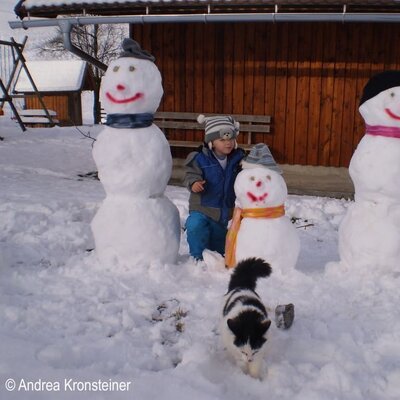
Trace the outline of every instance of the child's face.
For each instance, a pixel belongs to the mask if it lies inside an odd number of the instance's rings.
[[[212,144],[214,152],[219,156],[221,156],[230,154],[233,150],[235,146],[235,139],[227,139],[221,138],[213,141]]]

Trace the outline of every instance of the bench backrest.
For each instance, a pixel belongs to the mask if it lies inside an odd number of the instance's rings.
[[[165,112],[161,111],[155,113],[155,118],[154,122],[159,128],[204,130],[204,125],[197,122],[198,113],[182,112]],[[236,121],[240,122],[240,131],[245,132],[249,132],[270,133],[270,127],[271,117],[263,115],[252,115],[230,114]],[[205,117],[212,116],[222,115],[221,114],[204,113]]]

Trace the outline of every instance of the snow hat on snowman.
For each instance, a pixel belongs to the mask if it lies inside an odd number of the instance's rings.
[[[367,101],[378,95],[380,93],[388,89],[396,87],[400,87],[400,71],[391,70],[382,72],[375,75],[369,80],[364,88],[362,96],[360,102],[360,106]]]
[[[120,55],[120,58],[127,57],[132,57],[140,59],[148,60],[153,62],[155,61],[155,57],[145,50],[141,49],[140,45],[134,40],[130,38],[125,38],[123,41],[121,46],[123,50]]]
[[[205,117],[204,115],[200,114],[196,120],[201,124],[205,124],[205,135],[204,142],[208,144],[209,148],[212,149],[212,141],[219,139],[236,139],[239,134],[239,122],[235,121],[233,117],[229,116],[215,116]],[[236,140],[235,141],[235,149],[237,146]]]
[[[247,156],[242,162],[242,168],[247,169],[259,167],[264,167],[273,170],[278,173],[282,175],[282,170],[278,166],[272,155],[271,151],[267,145],[263,143],[258,143],[252,148]]]
[[[400,138],[400,110],[399,106],[400,90],[400,71],[392,70],[388,70],[377,74],[371,77],[363,89],[363,93],[360,102],[359,111],[365,122],[366,126],[366,133],[376,136],[382,136]]]

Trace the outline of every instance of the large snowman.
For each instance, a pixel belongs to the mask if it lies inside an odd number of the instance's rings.
[[[349,168],[349,172],[355,186],[355,201],[349,208],[347,213],[341,224],[339,231],[339,252],[341,261],[347,268],[370,267],[376,270],[381,270],[386,268],[399,270],[400,264],[400,71],[386,71],[372,77],[364,88],[359,110],[366,123],[366,132],[357,147],[352,157]]]
[[[231,226],[227,236],[227,244],[226,263],[228,267],[232,267],[241,260],[252,257],[259,257],[270,263],[274,272],[286,273],[292,271],[297,261],[300,248],[300,242],[296,231],[289,218],[285,214],[284,204],[287,198],[287,186],[266,144],[257,144],[242,163],[243,170],[237,176],[234,187],[237,200],[237,204]]]
[[[92,222],[92,228],[98,258],[105,264],[117,263],[129,266],[136,263],[147,263],[157,260],[165,263],[176,262],[180,239],[180,224],[178,210],[164,194],[172,169],[172,160],[169,145],[164,135],[157,126],[152,123],[154,114],[158,107],[163,93],[161,75],[154,62],[154,57],[145,51],[133,40],[125,39],[122,45],[123,51],[120,58],[111,62],[103,78],[101,88],[101,102],[107,114],[107,125],[99,135],[93,150],[93,156],[98,169],[99,177],[105,189],[106,197]]]

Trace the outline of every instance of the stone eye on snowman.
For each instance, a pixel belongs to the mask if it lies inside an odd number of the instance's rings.
[[[241,260],[252,257],[260,257],[269,263],[274,271],[288,272],[295,267],[300,249],[300,242],[296,231],[289,219],[285,214],[284,204],[287,197],[287,186],[281,175],[281,171],[275,162],[266,144],[257,144],[242,163],[243,170],[238,174],[234,186],[237,202],[231,226],[227,234],[226,255],[225,262],[228,267],[232,267]]]
[[[362,267],[371,267],[375,269],[395,268],[399,270],[400,256],[400,71],[386,71],[373,76],[367,83],[364,89],[359,108],[360,113],[365,120],[366,130],[352,157],[349,168],[349,172],[355,187],[355,201],[349,208],[339,228],[339,252],[342,264],[349,268]]]
[[[99,135],[93,149],[93,156],[98,169],[99,177],[107,195],[92,222],[92,229],[95,241],[97,257],[104,264],[118,263],[129,266],[140,262],[145,263],[157,260],[163,262],[176,262],[180,239],[180,223],[178,210],[164,194],[172,169],[172,159],[169,145],[164,135],[157,126],[153,124],[153,114],[157,109],[163,94],[161,75],[154,61],[154,57],[145,51],[133,40],[125,39],[122,45],[123,51],[120,58],[111,62],[103,78],[100,93],[102,105],[107,113],[107,125]]]

